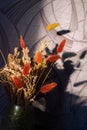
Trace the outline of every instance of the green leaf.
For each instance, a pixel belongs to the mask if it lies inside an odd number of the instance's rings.
[[[76,56],[77,54],[73,52],[65,52],[65,54],[64,52],[62,56],[63,60],[64,60],[64,59]]]

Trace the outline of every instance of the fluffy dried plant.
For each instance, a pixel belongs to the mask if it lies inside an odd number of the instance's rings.
[[[44,56],[43,52],[46,46],[42,45],[38,51],[37,49],[34,55],[35,56],[30,57],[29,54],[29,49],[26,45],[24,40],[22,36],[20,36],[20,45],[21,49],[20,52],[18,47],[14,48],[14,54],[8,54],[7,62],[4,67],[0,69],[0,82],[6,84],[5,86],[6,90],[9,95],[10,99],[14,104],[23,105],[23,106],[29,104],[34,101],[37,96],[42,93],[43,94],[47,93],[48,92],[53,89],[53,88],[57,86],[57,83],[55,82],[46,83],[46,81],[50,74],[55,61],[59,60],[57,59],[62,59],[61,56],[61,54],[65,45],[66,41],[65,38],[56,48],[56,52],[55,54],[45,55]]]

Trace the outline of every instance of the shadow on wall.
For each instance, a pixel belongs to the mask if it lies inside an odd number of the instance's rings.
[[[74,67],[77,66],[78,70],[81,66],[80,65],[80,60],[83,60],[85,57],[87,50],[84,50],[84,51],[77,55],[75,58],[75,60],[77,56],[78,58],[78,65],[73,59],[73,63],[70,59],[65,61],[63,65],[64,67],[63,69],[59,69],[54,66],[52,70],[52,74],[50,76],[48,80],[51,79],[59,84],[58,85],[52,92],[51,92],[45,95],[46,103],[46,112],[44,112],[44,113],[37,110],[38,115],[41,115],[37,117],[38,119],[38,120],[36,119],[39,125],[39,126],[43,126],[41,128],[49,130],[77,130],[82,129],[86,130],[87,128],[87,119],[86,114],[87,116],[86,97],[85,99],[84,94],[82,97],[74,94],[70,94],[69,92],[66,92],[67,86],[70,79],[70,76],[76,71]],[[85,83],[87,84],[86,80],[85,82],[78,82],[78,84],[75,84],[75,87]],[[48,54],[50,53],[47,47],[46,49]]]

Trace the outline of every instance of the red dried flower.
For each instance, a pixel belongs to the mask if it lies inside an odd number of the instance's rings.
[[[43,93],[49,92],[51,90],[58,85],[56,84],[58,83],[53,82],[49,84],[47,84],[45,85],[40,88],[40,92]]]
[[[29,73],[30,68],[30,64],[28,63],[26,63],[23,68],[23,74],[26,75]]]
[[[15,76],[14,78],[13,76],[13,81],[17,89],[18,88],[22,88],[22,83],[19,77]]]
[[[57,60],[61,57],[59,55],[55,54],[54,55],[50,55],[47,57],[47,61],[52,62],[58,61]]]
[[[22,49],[26,47],[26,45],[22,35],[20,35],[20,46]]]
[[[65,39],[63,40],[62,40],[60,44],[57,48],[57,53],[63,52],[62,51],[65,45],[66,41]]]

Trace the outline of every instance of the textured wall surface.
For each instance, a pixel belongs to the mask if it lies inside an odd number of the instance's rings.
[[[65,51],[72,51],[77,53],[76,57],[69,59],[73,62],[67,63],[66,61],[66,66],[68,66],[64,72],[63,71],[59,72],[55,71],[55,77],[57,77],[60,82],[60,85],[62,88],[65,87],[65,92],[61,94],[59,99],[58,95],[56,90],[54,93],[49,94],[47,100],[51,100],[48,104],[48,108],[49,114],[45,112],[45,117],[42,112],[39,113],[37,122],[41,125],[46,129],[47,127],[47,130],[87,130],[87,87],[87,33],[87,1],[85,0],[30,0],[0,0],[0,48],[2,51],[5,57],[7,57],[8,52],[12,52],[14,47],[19,45],[19,35],[22,34],[27,44],[32,51],[35,50],[32,48],[36,48],[38,44],[39,45],[41,41],[47,40],[51,40],[50,46],[48,47],[53,48],[55,44],[60,42],[64,37],[67,41],[67,43],[65,47]],[[7,104],[6,99],[7,98],[2,88],[0,88],[0,118],[2,117],[5,106]],[[51,31],[46,31],[45,27],[46,27],[47,24],[53,23],[58,21],[61,25],[57,28]],[[57,35],[57,31],[61,30],[62,29],[68,29],[72,31],[66,35],[60,36]],[[0,57],[0,66],[4,66],[4,63],[1,56]],[[85,51],[85,55],[83,57],[82,55]],[[60,112],[61,107],[60,107],[62,103],[62,109]],[[54,97],[53,99],[51,98]],[[58,100],[60,99],[61,101]],[[40,114],[40,119],[39,117]]]

